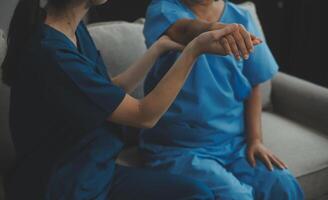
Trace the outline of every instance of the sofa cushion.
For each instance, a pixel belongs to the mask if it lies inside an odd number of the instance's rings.
[[[263,121],[264,143],[275,153],[285,161],[291,170],[298,178],[307,196],[307,199],[316,199],[324,194],[328,193],[328,137],[318,131],[301,125],[288,119],[272,113],[264,112],[262,120]]]
[[[6,44],[4,32],[0,29],[0,64],[2,64],[5,54],[6,48]]]
[[[105,62],[108,67],[109,75],[114,76],[124,71],[135,61],[144,54],[146,50],[145,41],[142,31],[143,31],[143,26],[142,22],[137,23],[119,22],[109,22],[105,23],[101,23],[93,24],[88,26],[89,31],[95,42],[97,47],[100,51]],[[143,87],[141,83],[132,95],[139,98],[143,96]]]
[[[3,148],[4,142],[2,141],[6,140],[4,138],[4,133],[2,132],[5,132],[7,128],[3,128],[7,126],[6,123],[5,121],[4,123],[5,118],[3,118],[3,113],[2,115],[3,110],[2,109],[3,109],[2,105],[3,105],[2,101],[4,95],[2,92],[2,83],[0,83],[0,111],[1,109],[0,117],[0,163],[4,163],[4,155],[1,154],[1,152],[5,152],[7,151]],[[2,63],[5,55],[6,45],[5,38],[2,30],[0,30],[0,67]],[[0,174],[0,199],[4,199],[4,194],[3,189],[2,178]],[[0,79],[2,74],[0,68]],[[0,166],[0,170],[2,167],[3,166]]]

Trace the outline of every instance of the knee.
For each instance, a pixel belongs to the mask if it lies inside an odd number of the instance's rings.
[[[268,180],[268,186],[267,191],[263,191],[265,198],[263,199],[277,200],[275,199],[286,200],[302,200],[304,199],[304,195],[302,190],[299,184],[294,176],[287,170],[276,170],[272,172],[267,176]]]

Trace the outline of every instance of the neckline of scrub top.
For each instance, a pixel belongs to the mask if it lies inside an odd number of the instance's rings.
[[[81,22],[78,26],[75,33],[77,41],[77,46],[63,33],[60,31],[44,23],[42,24],[44,29],[47,31],[48,37],[50,36],[50,39],[54,33],[56,37],[60,37],[63,40],[68,43],[71,48],[77,51],[78,54],[87,60],[91,63],[93,63],[95,67],[100,71],[98,72],[107,77],[107,71],[105,74],[103,71],[99,66],[98,63],[97,64],[99,58],[98,57],[93,59],[90,56],[85,50],[85,48],[81,42],[82,40],[80,39],[84,37],[81,36],[83,30],[83,26],[82,23],[84,22]]]
[[[224,7],[221,14],[219,19],[218,22],[222,22],[226,15],[226,11],[228,2],[228,0],[223,0],[224,2]],[[199,17],[187,6],[182,2],[181,1],[177,1],[188,11],[189,11],[192,16],[196,19]]]
[[[78,31],[80,27],[81,24],[79,24],[75,32],[76,40],[76,46],[74,43],[71,39],[67,38],[69,37],[67,36],[62,32],[49,25],[45,23],[41,24],[47,29],[52,31],[52,32],[56,33],[61,36],[64,40],[68,41],[69,44],[81,54],[85,56],[86,56],[83,51],[80,44],[80,38],[79,31]]]

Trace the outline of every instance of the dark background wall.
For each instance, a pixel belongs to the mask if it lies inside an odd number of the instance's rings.
[[[257,7],[257,10],[265,32],[269,45],[278,61],[282,71],[302,78],[321,85],[328,87],[328,64],[325,62],[328,50],[324,49],[324,44],[328,44],[327,33],[324,29],[324,19],[328,19],[328,15],[325,10],[325,0],[253,0]],[[96,8],[91,11],[90,20],[92,22],[112,20],[122,20],[133,21],[140,17],[144,17],[145,10],[150,0],[127,1],[117,0],[110,0],[107,5]],[[244,0],[231,0],[232,2],[239,3],[244,2]]]

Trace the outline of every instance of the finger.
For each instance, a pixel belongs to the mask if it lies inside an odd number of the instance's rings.
[[[240,55],[237,44],[236,44],[235,40],[232,35],[229,35],[225,37],[228,39],[229,45],[231,49],[233,54],[236,58],[238,60],[240,60]]]
[[[250,36],[252,41],[257,40],[263,42],[261,38],[257,37],[254,35],[250,33]]]
[[[237,24],[228,24],[230,25],[226,25],[225,28],[218,30],[213,31],[214,36],[215,40],[218,40],[222,38],[222,37],[232,33],[235,31],[237,31],[239,27],[238,26]]]
[[[270,156],[270,159],[272,163],[276,166],[281,169],[284,169],[285,168],[281,162],[275,157],[274,156]]]
[[[262,41],[258,40],[253,40],[252,42],[254,46],[256,46],[262,43]]]
[[[249,53],[252,52],[254,47],[253,48],[253,43],[249,32],[247,31],[243,25],[240,25],[240,33],[244,39],[245,43]]]
[[[274,158],[286,169],[288,169],[288,167],[286,163],[277,157],[278,156],[273,155]]]
[[[251,34],[250,36],[252,41],[253,45],[257,45],[263,43],[263,41],[259,38]]]
[[[248,155],[248,160],[252,167],[255,167],[256,165],[256,160],[253,152],[249,152]]]
[[[270,171],[273,171],[273,167],[271,162],[268,156],[264,155],[261,156],[261,157],[264,163]]]
[[[231,48],[230,48],[228,40],[226,37],[223,37],[220,41],[221,44],[224,48],[227,55],[232,54]]]
[[[249,55],[248,48],[247,50],[246,45],[244,39],[241,35],[239,31],[236,31],[232,33],[233,36],[237,44],[238,48],[242,55],[244,59],[248,59]]]

